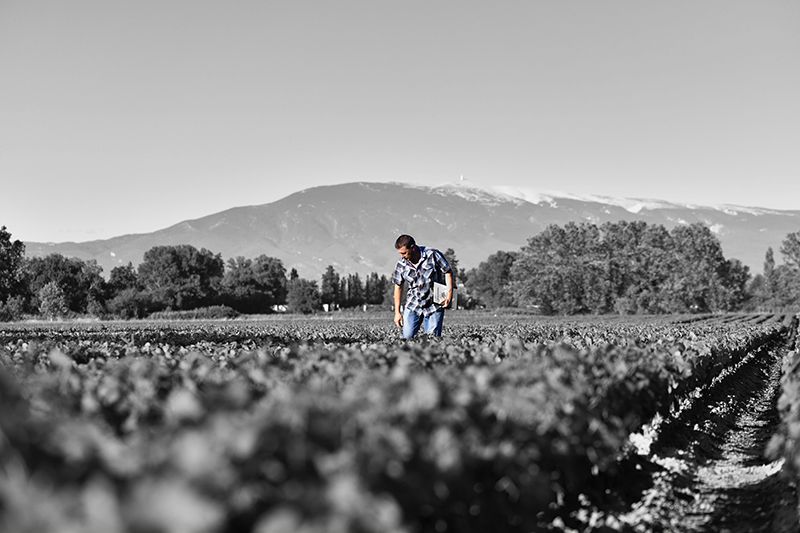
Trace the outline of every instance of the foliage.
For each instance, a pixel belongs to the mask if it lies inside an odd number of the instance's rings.
[[[375,272],[370,273],[363,282],[358,273],[341,276],[330,264],[321,277],[320,295],[321,303],[343,308],[356,307],[365,304],[376,305],[384,303],[389,281],[385,275],[380,276]]]
[[[321,309],[321,299],[316,281],[312,281],[301,278],[297,278],[288,282],[287,307],[290,312],[308,314],[315,312]]]
[[[781,418],[781,431],[773,436],[767,447],[766,456],[774,460],[781,458],[785,458],[784,469],[788,473],[796,484],[800,479],[800,339],[797,322],[794,323],[794,330],[789,343],[789,350],[783,360],[781,384],[781,393],[778,401],[777,408]]]
[[[360,306],[365,303],[365,291],[363,283],[359,274],[355,273],[341,278],[340,283],[340,291],[341,306],[347,308]]]
[[[737,309],[745,300],[749,271],[737,260],[726,260],[717,239],[705,225],[697,224],[676,226],[671,233],[661,226],[649,226],[643,222],[619,222],[600,225],[568,223],[564,227],[551,225],[541,233],[529,239],[511,268],[511,289],[518,304],[539,306],[544,314],[619,313],[711,312]]]
[[[676,253],[673,271],[667,285],[671,289],[670,310],[674,312],[696,311],[705,312],[735,309],[743,299],[744,287],[749,276],[747,268],[738,261],[726,261],[719,242],[707,226],[698,223],[684,226],[677,226],[671,233]]]
[[[108,298],[112,298],[126,290],[133,289],[140,289],[138,275],[136,269],[130,261],[127,265],[114,267],[110,272],[107,284],[107,294]]]
[[[513,294],[510,287],[511,269],[519,253],[514,252],[498,251],[488,257],[486,261],[482,262],[475,268],[470,270],[468,276],[470,297],[474,299],[480,304],[493,308],[514,306]]]
[[[24,252],[25,248],[24,243],[18,240],[11,241],[11,235],[7,230],[5,225],[0,228],[0,305],[4,304],[8,298],[19,294],[22,281],[22,271]]]
[[[797,261],[800,248],[798,244],[800,237],[800,231],[788,235],[784,240],[781,247],[784,263],[780,265],[776,265],[772,248],[768,248],[765,256],[764,269],[764,274],[756,277],[748,288],[751,298],[749,305],[750,309],[783,310],[797,310],[800,306],[800,269]]]
[[[12,296],[7,299],[5,303],[0,302],[0,322],[8,322],[22,319],[26,307],[25,302],[25,298],[21,296]]]
[[[176,246],[156,246],[145,252],[143,260],[138,269],[139,282],[157,307],[161,309],[183,310],[214,303],[219,291],[219,287],[223,276],[224,264],[220,254],[215,254],[205,249],[198,250],[190,245],[178,245]]]
[[[341,304],[340,285],[341,281],[340,276],[336,271],[332,265],[329,264],[322,276],[320,290],[321,302],[324,304]]]
[[[238,311],[246,313],[268,313],[272,311],[273,305],[286,303],[287,288],[286,271],[281,260],[261,254],[253,260],[241,256],[228,261],[222,282],[222,294],[221,301]]]
[[[0,505],[0,531],[65,531],[361,531],[539,531],[549,521],[575,508],[582,495],[597,490],[595,472],[612,471],[628,435],[738,362],[744,354],[780,340],[791,327],[781,316],[740,316],[591,321],[543,319],[533,323],[505,320],[449,321],[447,339],[401,343],[386,320],[334,321],[310,318],[292,322],[156,324],[44,328],[24,325],[0,331]]]
[[[105,298],[105,282],[101,276],[102,268],[93,260],[86,261],[76,258],[67,258],[60,254],[51,254],[41,258],[30,258],[25,261],[25,272],[29,294],[33,299],[33,306],[37,307],[41,304],[37,299],[39,293],[46,284],[55,283],[63,291],[68,309],[75,313],[85,313],[90,300],[102,302]]]
[[[64,292],[54,280],[44,285],[39,291],[37,295],[39,302],[39,313],[42,317],[50,319],[60,318],[65,317],[69,310],[67,304],[66,296]]]
[[[454,283],[456,287],[459,287],[467,282],[468,275],[466,271],[459,266],[459,261],[454,250],[451,248],[447,248],[443,253],[453,271]]]
[[[365,283],[365,303],[373,305],[377,305],[385,303],[386,299],[385,296],[390,283],[386,275],[378,276],[377,272],[372,272],[367,277]]]
[[[118,293],[112,298],[106,302],[106,311],[117,317],[125,319],[142,318],[148,315],[148,313],[157,307],[151,299],[149,294],[141,291],[135,288],[127,288]]]
[[[219,319],[236,318],[240,313],[234,309],[223,305],[213,306],[197,308],[189,310],[175,311],[161,311],[153,313],[149,316],[150,319],[159,320],[208,319]]]
[[[784,257],[784,260],[787,266],[796,270],[800,268],[800,231],[799,231],[788,234],[782,242],[781,248],[781,252]]]

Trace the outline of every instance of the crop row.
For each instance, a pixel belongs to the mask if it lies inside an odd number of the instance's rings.
[[[677,398],[708,381],[756,347],[779,340],[790,327],[785,317],[766,315],[669,323],[661,319],[649,321],[450,321],[445,340],[398,341],[396,332],[377,321],[290,322],[102,327],[5,330],[0,361],[0,530],[19,531],[284,531],[531,531],[552,520],[553,508],[566,509],[590,486],[593,473],[610,469],[629,435],[659,412],[666,414]]]
[[[783,360],[782,377],[781,382],[782,390],[778,403],[778,408],[781,418],[781,429],[772,439],[768,445],[767,454],[773,459],[785,458],[784,469],[793,480],[795,484],[800,484],[800,338],[797,325],[793,330],[787,343],[789,348]],[[800,509],[800,501],[798,501],[798,509]]]

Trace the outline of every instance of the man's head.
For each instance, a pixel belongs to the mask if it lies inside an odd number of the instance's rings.
[[[407,260],[412,260],[415,256],[417,252],[417,247],[414,238],[409,235],[403,234],[398,237],[395,243],[395,247],[403,258]]]

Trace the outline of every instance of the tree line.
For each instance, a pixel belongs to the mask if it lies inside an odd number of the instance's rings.
[[[719,241],[709,228],[699,223],[675,226],[671,231],[660,225],[621,221],[599,225],[588,223],[568,223],[564,226],[552,225],[532,238],[519,251],[499,251],[467,273],[469,301],[474,305],[493,307],[534,307],[544,314],[616,313],[639,314],[767,310],[791,310],[800,306],[800,231],[787,235],[781,247],[784,263],[776,267],[773,249],[767,249],[763,274],[751,277],[749,268],[736,259],[725,259]]]
[[[780,249],[784,262],[778,266],[771,248],[765,254],[764,272],[753,277],[738,259],[725,259],[718,238],[703,224],[681,225],[669,230],[660,225],[624,221],[604,224],[576,223],[549,226],[517,251],[498,251],[469,271],[459,268],[456,252],[449,247],[444,253],[455,270],[461,305],[468,307],[531,307],[544,314],[640,314],[794,309],[800,305],[800,231],[787,235]],[[106,280],[98,263],[54,254],[38,258],[25,258],[23,242],[13,240],[4,225],[0,230],[0,320],[13,320],[29,314],[50,317],[78,315],[140,319],[156,312],[179,311],[218,306],[240,313],[269,313],[278,308],[301,313],[375,305],[390,305],[392,286],[387,276],[373,272],[363,278],[357,273],[344,274],[329,265],[318,281],[301,278],[294,268],[287,272],[281,260],[264,255],[254,258],[236,257],[224,262],[220,254],[188,245],[156,246],[147,251],[137,268],[131,263],[113,268]]]
[[[26,315],[49,317],[91,315],[100,317],[141,318],[161,311],[181,311],[214,306],[228,308],[240,313],[269,313],[284,305],[288,311],[308,313],[322,309],[323,302],[339,308],[344,308],[383,303],[389,288],[388,278],[373,272],[363,279],[359,274],[340,275],[330,266],[322,280],[322,292],[316,281],[301,278],[295,268],[288,272],[280,259],[263,255],[254,258],[236,257],[224,262],[221,255],[189,245],[156,246],[145,252],[142,262],[135,268],[132,263],[112,268],[107,281],[102,275],[102,268],[93,260],[86,261],[57,254],[34,258],[24,257],[24,244],[18,240],[14,241],[4,225],[0,231],[0,320],[14,320]],[[328,286],[333,279],[336,283],[335,287]]]

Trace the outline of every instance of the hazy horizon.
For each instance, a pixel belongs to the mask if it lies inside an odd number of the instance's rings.
[[[269,3],[246,1],[233,4],[207,0],[124,3],[90,0],[70,2],[5,0],[0,6],[0,173],[0,220],[18,240],[45,242],[84,241],[152,231],[234,207],[269,203],[308,187],[360,181],[438,185],[464,177],[477,186],[508,186],[585,195],[653,199],[694,205],[736,205],[800,211],[800,201],[787,190],[800,174],[800,31],[800,3],[781,1],[646,2],[630,0],[556,2],[518,1],[493,4],[471,1],[382,3],[363,1]]]

